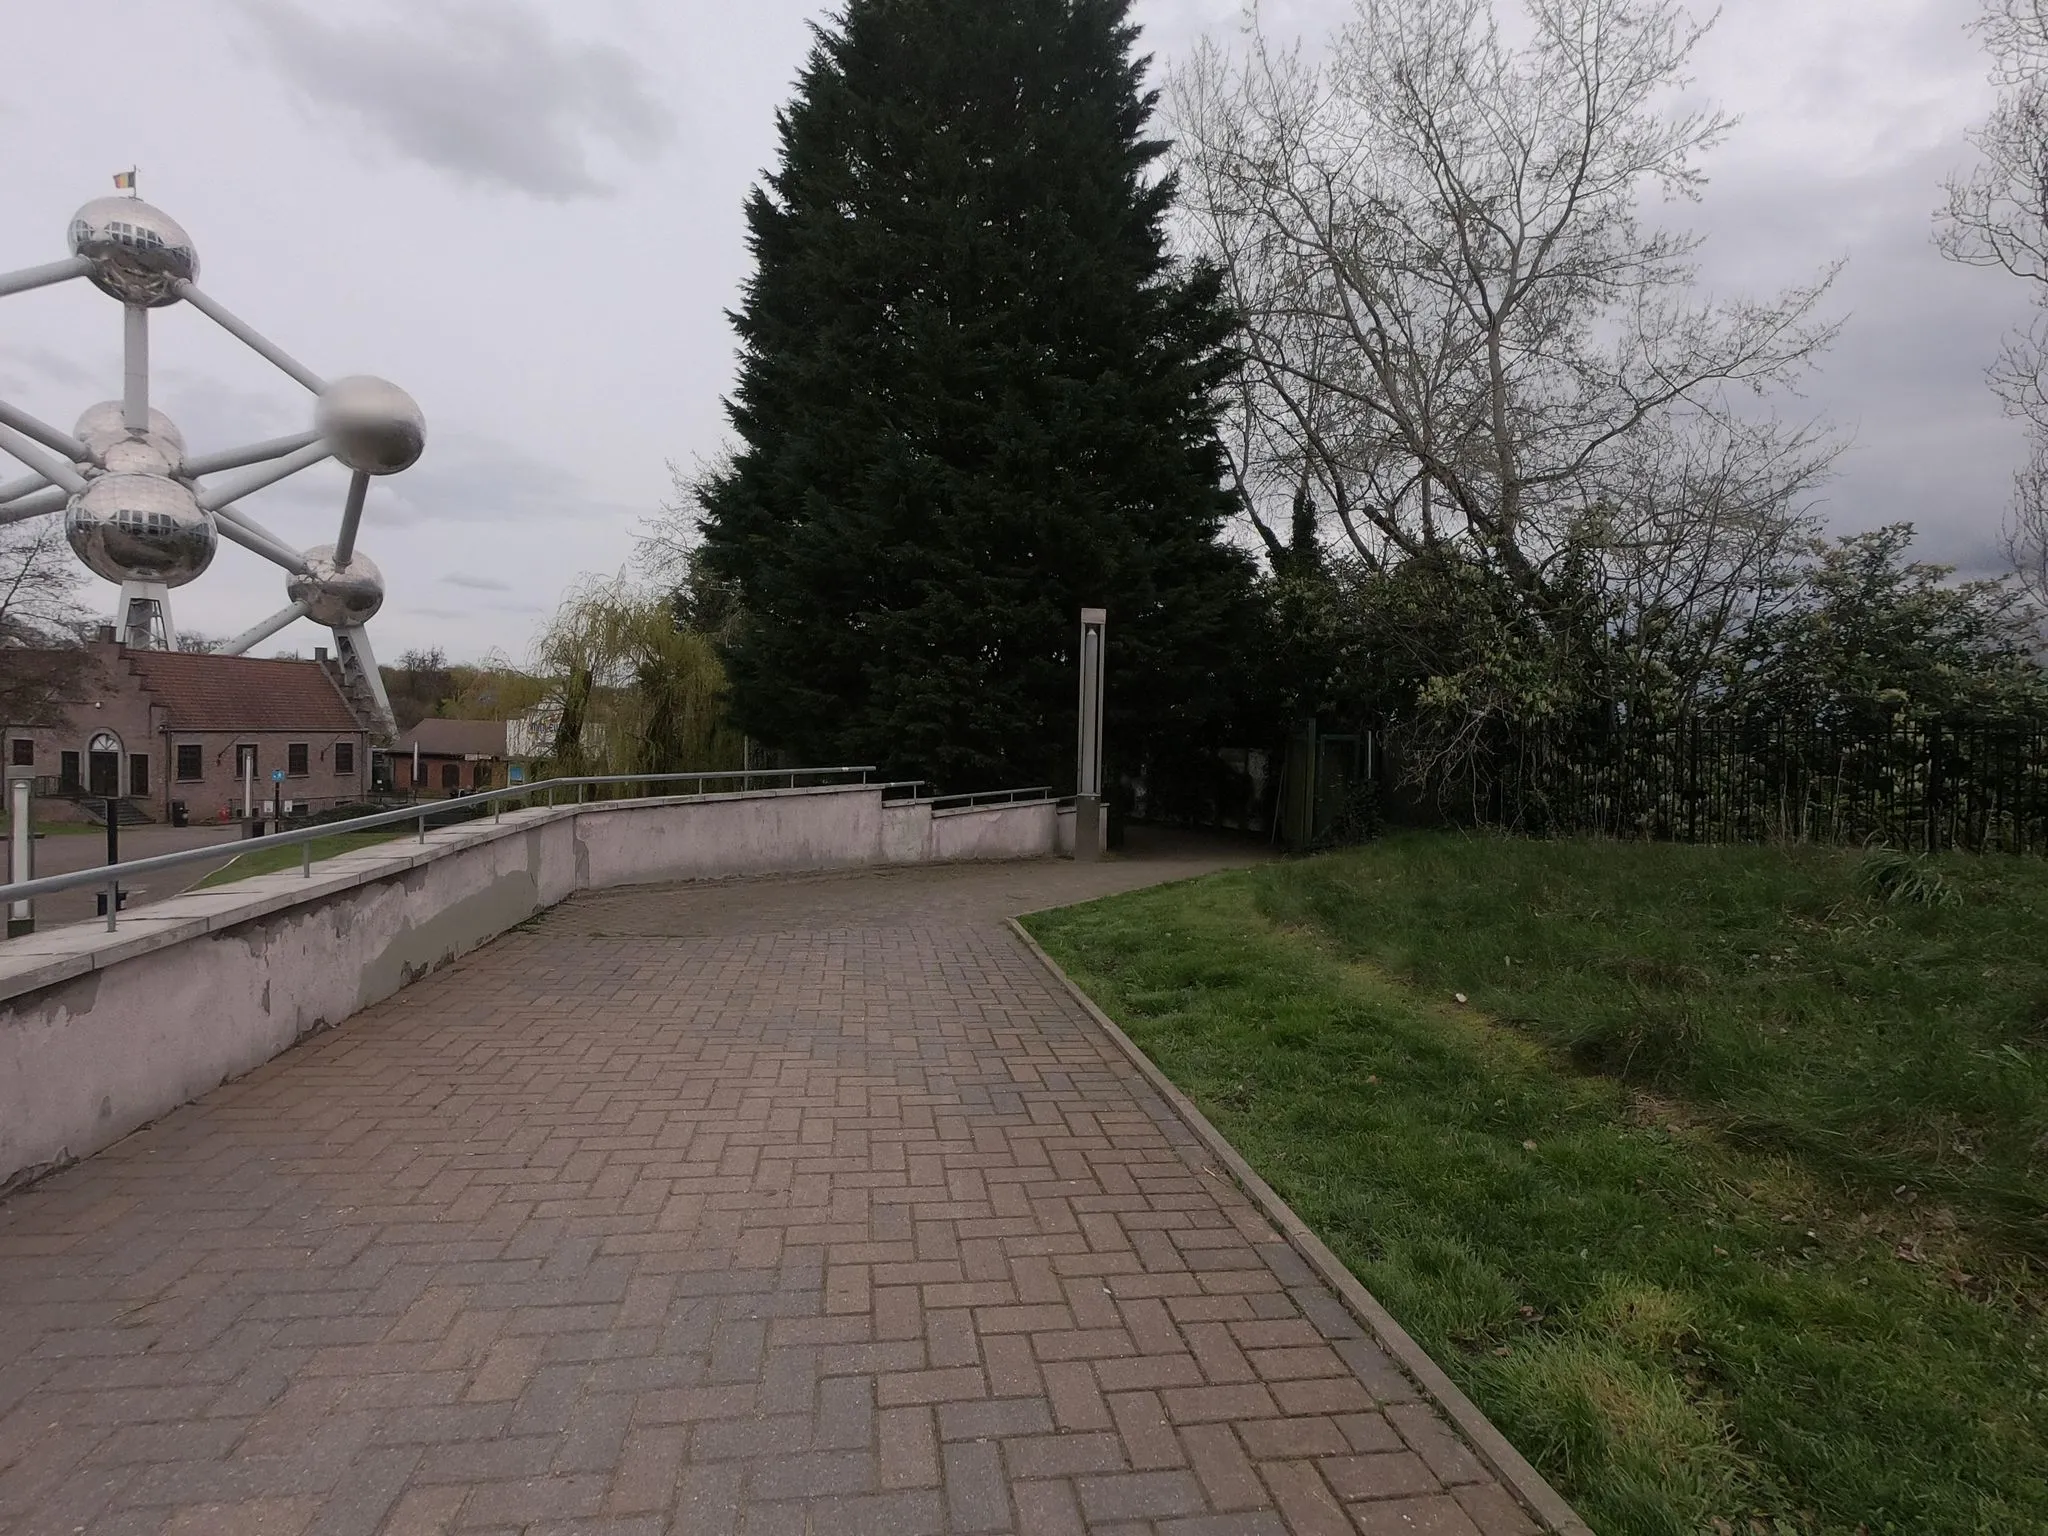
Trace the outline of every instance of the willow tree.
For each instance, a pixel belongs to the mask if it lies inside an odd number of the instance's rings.
[[[666,594],[642,591],[621,579],[586,582],[571,592],[536,645],[536,664],[549,681],[549,707],[558,717],[552,766],[556,772],[573,775],[711,771],[742,766],[743,742],[726,715],[726,676],[710,639],[680,623]]]

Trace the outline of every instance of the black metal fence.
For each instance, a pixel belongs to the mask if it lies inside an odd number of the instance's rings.
[[[1694,719],[1673,724],[1623,723],[1597,734],[1516,733],[1472,765],[1467,785],[1441,785],[1438,801],[1444,811],[1532,835],[1584,834],[1704,843],[1781,840],[1850,843],[1878,838],[1904,849],[2048,853],[2048,732],[2037,726],[1899,722],[1872,727],[1835,727],[1776,719]]]

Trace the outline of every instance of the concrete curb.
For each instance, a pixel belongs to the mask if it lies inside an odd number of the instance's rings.
[[[1251,1167],[1204,1115],[1037,943],[1017,918],[1007,922],[1022,944],[1141,1073],[1216,1160],[1375,1339],[1384,1348],[1537,1521],[1556,1536],[1595,1536],[1591,1529],[1272,1188]]]

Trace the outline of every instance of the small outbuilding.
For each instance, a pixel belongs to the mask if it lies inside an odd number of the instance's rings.
[[[402,795],[415,794],[419,797],[450,796],[503,787],[511,782],[507,721],[427,718],[402,734],[392,752],[391,765],[394,791]]]

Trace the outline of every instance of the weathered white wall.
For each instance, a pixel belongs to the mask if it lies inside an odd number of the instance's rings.
[[[931,814],[927,859],[935,861],[969,861],[1014,859],[1056,851],[1057,809],[1051,801],[1024,806],[997,806],[941,811]]]
[[[581,890],[745,874],[801,872],[945,860],[1026,858],[1053,854],[1058,816],[1049,803],[934,813],[927,804],[884,805],[879,788],[850,787],[523,811],[323,862],[309,881],[293,871],[178,897],[124,917],[117,933],[86,923],[0,944],[0,1187],[89,1154],[228,1079],[250,1071],[316,1029],[332,1026]]]

